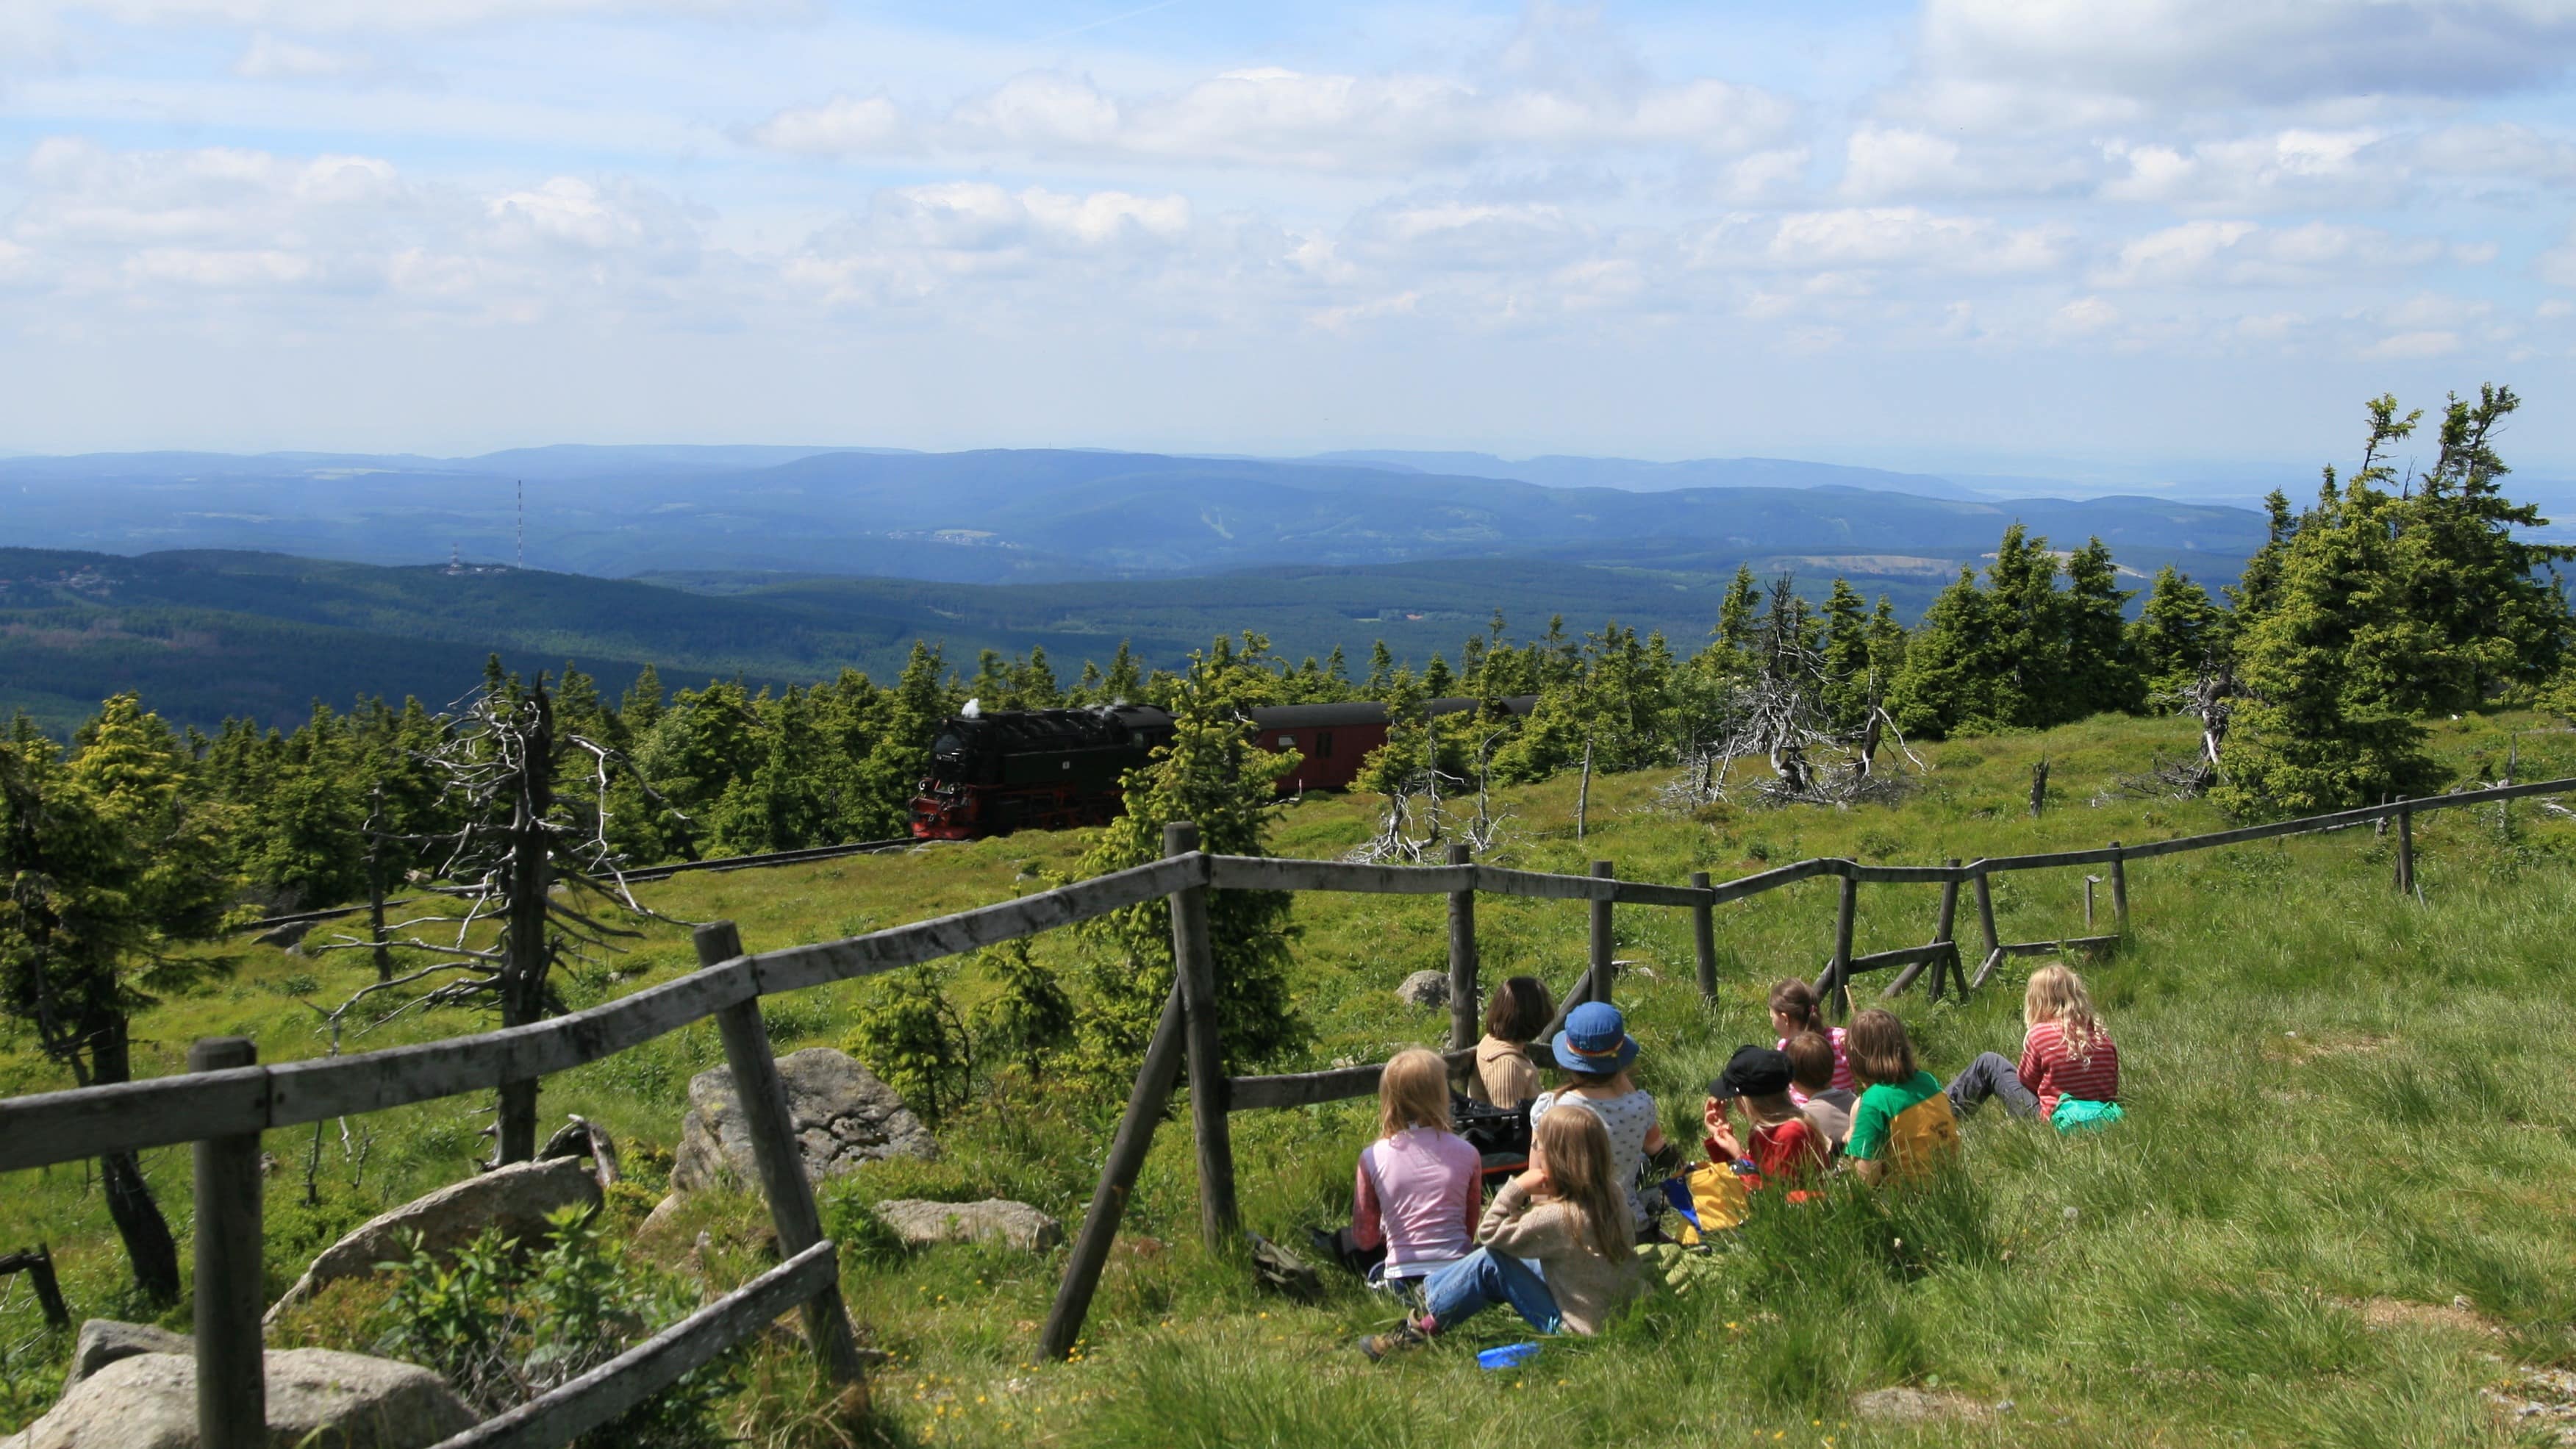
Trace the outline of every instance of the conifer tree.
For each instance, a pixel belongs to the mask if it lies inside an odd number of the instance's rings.
[[[2048,723],[2066,722],[2102,713],[2139,713],[2145,706],[2144,679],[2127,649],[2126,603],[2136,592],[2118,588],[2116,566],[2107,547],[2096,536],[2066,561],[2069,586],[2063,598],[2066,639],[2067,678],[2061,708],[2053,712]]]
[[[1112,660],[1101,687],[1103,703],[1141,703],[1144,695],[1144,682],[1141,667],[1132,652],[1128,641],[1122,640]]]
[[[1874,627],[1861,597],[1844,578],[1836,577],[1823,610],[1824,621],[1822,703],[1831,728],[1838,734],[1858,735],[1876,701],[1873,661]]]
[[[2153,695],[2170,696],[2187,689],[2211,663],[2212,651],[2220,647],[2223,625],[2219,610],[2202,587],[2166,563],[2155,576],[2139,619],[2129,627],[2128,649],[2144,687]]]
[[[132,1019],[165,993],[193,985],[230,962],[175,954],[172,945],[215,935],[232,881],[223,867],[227,812],[186,789],[190,760],[177,737],[131,693],[112,697],[79,732],[70,762],[20,714],[0,747],[0,970],[0,1010],[30,1029],[40,1050],[85,1087],[132,1081]],[[100,1157],[105,1204],[125,1246],[137,1288],[153,1304],[173,1302],[181,1289],[176,1245],[135,1153],[119,1151]]]
[[[1934,738],[1991,731],[2010,726],[2017,712],[2001,632],[1995,621],[1992,595],[1977,587],[1973,570],[1963,566],[1957,579],[1937,596],[1919,626],[1908,637],[1903,665],[1890,692],[1890,708],[1899,728],[1907,735]]]
[[[1753,651],[1761,602],[1761,592],[1749,562],[1740,565],[1721,598],[1717,623],[1712,635],[1716,647],[1735,660],[1749,661]]]
[[[1174,738],[1122,781],[1126,811],[1107,826],[1076,868],[1089,877],[1160,859],[1164,823],[1195,821],[1204,850],[1220,854],[1265,855],[1275,806],[1274,781],[1298,762],[1295,752],[1266,752],[1249,726],[1247,710],[1269,681],[1266,641],[1247,633],[1244,653],[1216,646],[1193,655],[1174,692]],[[1219,1017],[1230,1069],[1268,1061],[1302,1044],[1309,1031],[1287,988],[1292,897],[1277,891],[1212,891],[1209,910]],[[1082,1057],[1094,1075],[1110,1080],[1132,1075],[1174,980],[1168,902],[1159,899],[1099,918],[1081,928],[1107,950],[1091,967],[1080,1030]]]

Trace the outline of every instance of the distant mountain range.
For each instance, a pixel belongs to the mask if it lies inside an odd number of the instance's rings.
[[[218,547],[387,564],[520,560],[522,497],[528,566],[611,577],[660,572],[756,571],[992,583],[1190,576],[1267,565],[1365,565],[1441,559],[1529,557],[1713,570],[1759,554],[1945,557],[1986,549],[2014,517],[2068,543],[2097,533],[2126,556],[2240,558],[2261,541],[2260,517],[2241,509],[2133,498],[1977,500],[1937,478],[1768,460],[1659,464],[1568,457],[1512,463],[1475,455],[1367,455],[1370,461],[1232,459],[1068,450],[1004,450],[935,454],[840,449],[560,447],[445,461],[395,454],[142,454],[0,459],[10,544],[123,553]],[[1540,479],[1429,470],[1410,462],[1528,472]]]

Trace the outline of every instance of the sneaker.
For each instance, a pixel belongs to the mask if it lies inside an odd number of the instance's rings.
[[[1424,1325],[1428,1320],[1419,1320],[1409,1317],[1387,1332],[1363,1337],[1359,1342],[1359,1349],[1373,1362],[1381,1361],[1390,1354],[1424,1345],[1430,1340],[1433,1331]]]

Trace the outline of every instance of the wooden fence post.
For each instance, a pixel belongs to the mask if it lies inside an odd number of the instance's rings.
[[[1208,886],[1198,883],[1169,896],[1176,976],[1184,1006],[1185,1050],[1193,1122],[1203,1239],[1211,1253],[1230,1253],[1241,1235],[1230,1136],[1228,1097],[1208,917]],[[1191,855],[1200,849],[1199,829],[1193,822],[1167,822],[1162,833],[1166,858]]]
[[[1615,972],[1615,956],[1613,926],[1613,901],[1603,898],[1590,901],[1590,965],[1587,973],[1588,1000],[1612,1003]],[[1590,874],[1594,879],[1611,880],[1615,875],[1613,863],[1605,859],[1591,862]]]
[[[1837,1017],[1848,1017],[1850,1010],[1848,983],[1855,931],[1858,882],[1854,876],[1845,873],[1840,879],[1834,953],[1827,972],[1828,992],[1826,1002]]]
[[[2414,848],[2411,809],[2402,809],[2397,813],[2398,837],[2395,872],[2397,889],[2402,897],[2412,897],[2415,892]]]
[[[756,995],[714,1013],[783,1259],[795,1256],[823,1239],[816,1198],[806,1172],[787,1097]],[[857,1382],[864,1370],[837,1282],[800,1305],[809,1344],[828,1376],[841,1383]],[[693,938],[701,970],[746,955],[735,922],[720,920],[696,927]]]
[[[1041,1332],[1040,1351],[1046,1358],[1064,1360],[1078,1340],[1124,1209],[1180,1070],[1183,1053],[1184,1013],[1178,981],[1169,995],[1139,1071],[1092,1198],[1075,1239],[1059,1289]]]
[[[198,1440],[205,1449],[265,1449],[271,1440],[266,1423],[262,1318],[264,1303],[260,1134],[253,1132],[197,1140],[194,1145],[194,1315]],[[245,1037],[200,1038],[186,1056],[191,1073],[249,1067],[256,1063],[255,1043]]]
[[[1448,894],[1450,1026],[1449,1047],[1454,1050],[1472,1047],[1479,1038],[1479,967],[1475,926],[1475,891],[1471,888]],[[1472,851],[1466,843],[1459,842],[1448,845],[1447,860],[1451,866],[1464,866],[1472,863]]]
[[[1953,976],[1958,970],[1958,879],[1946,879],[1940,885],[1940,918],[1932,929],[1932,944],[1950,946],[1950,954],[1932,961],[1932,985],[1924,996],[1940,1001],[1940,987],[1950,984],[1950,990],[1959,990]],[[1941,864],[1958,870],[1958,856],[1952,856]]]
[[[1982,985],[1999,961],[2002,947],[1995,918],[1989,877],[1981,868],[1974,878],[1973,890],[1985,948],[1984,960],[1972,979],[1965,982],[1958,995],[1964,998],[1969,990]]]
[[[26,1273],[48,1329],[57,1332],[69,1332],[73,1326],[68,1307],[62,1296],[48,1245],[41,1240],[33,1250],[16,1252],[0,1257],[0,1275],[16,1272]]]
[[[2115,933],[2124,938],[2129,934],[2130,924],[2125,869],[2121,843],[2116,839],[2110,842],[2112,856],[2109,866],[2112,891]]]
[[[1714,906],[1707,901],[1691,906],[1698,987],[1704,1003],[1714,1003],[1716,994],[1716,952],[1714,936]],[[1690,884],[1695,889],[1706,891],[1713,887],[1709,872],[1699,871],[1691,873]]]

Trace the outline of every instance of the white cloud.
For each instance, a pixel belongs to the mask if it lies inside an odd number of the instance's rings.
[[[2082,337],[2096,334],[2117,324],[2121,315],[2117,308],[2097,296],[2088,296],[2066,303],[2058,309],[2051,320],[2051,331],[2062,337]]]
[[[1823,269],[1878,268],[1983,274],[2029,273],[2057,267],[2064,258],[2067,237],[2061,229],[2046,226],[2011,228],[1985,218],[1938,214],[1914,207],[1880,207],[1801,212],[1778,218],[1764,251],[1772,265]]]
[[[2102,120],[2143,117],[2175,105],[2274,105],[2373,95],[2476,96],[2555,81],[2576,57],[2576,9],[2554,0],[2065,0],[1928,0],[1921,23],[1921,104],[1960,123],[1990,125],[2049,113]]]
[[[335,79],[367,75],[379,69],[374,58],[361,52],[332,50],[281,40],[264,32],[256,36],[232,68],[235,75],[251,80],[312,80]]]
[[[2462,340],[2457,332],[2427,330],[2388,335],[2362,349],[2360,356],[2372,359],[2424,359],[2450,355],[2461,350]]]
[[[836,97],[822,105],[781,111],[747,134],[753,143],[770,149],[812,155],[887,154],[907,149],[907,123],[895,103],[882,94],[864,97]]]
[[[2199,220],[2162,229],[2122,244],[2112,262],[2095,273],[2096,284],[2110,287],[2301,286],[2387,275],[2434,261],[2454,251],[2437,240],[2397,236],[2374,228],[2315,221],[2285,228],[2266,228],[2244,220]]]
[[[813,13],[812,0],[76,0],[24,0],[32,9],[85,14],[131,25],[214,25],[305,32],[416,31],[468,25],[568,17],[679,16],[735,20],[783,20]]]
[[[1113,156],[1203,164],[1258,165],[1322,172],[1377,174],[1464,163],[1492,154],[1559,154],[1641,147],[1737,155],[1785,134],[1794,108],[1768,91],[1711,79],[1618,92],[1560,91],[1415,73],[1360,76],[1263,67],[1225,72],[1169,93],[1115,94],[1084,77],[1051,71],[1022,74],[935,117],[908,117],[884,97],[786,108],[746,133],[754,144],[812,154],[875,155],[919,145],[943,155]]]
[[[152,313],[179,307],[208,325],[233,313],[347,325],[367,315],[345,310],[368,300],[393,309],[421,304],[468,315],[538,316],[574,306],[668,306],[666,279],[693,271],[703,248],[688,209],[647,187],[559,178],[480,196],[460,187],[417,182],[380,157],[294,157],[241,148],[117,152],[77,138],[39,142],[19,172],[19,203],[0,220],[0,244],[20,282],[52,294],[72,314],[101,307]]]

